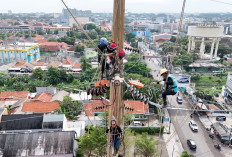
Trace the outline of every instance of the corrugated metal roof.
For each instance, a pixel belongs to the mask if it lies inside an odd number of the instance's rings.
[[[72,151],[76,150],[75,145],[75,132],[73,131],[66,131],[64,132],[47,132],[29,133],[7,134],[0,134],[0,154],[2,154],[7,157],[18,156],[34,156],[38,155],[38,154],[42,156],[46,155],[47,156],[60,155],[64,156],[66,154],[71,154],[75,153]]]
[[[51,122],[64,121],[65,115],[63,114],[59,114],[55,115],[44,115],[43,120],[43,122]]]

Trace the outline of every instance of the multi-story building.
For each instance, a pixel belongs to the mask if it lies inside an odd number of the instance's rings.
[[[37,61],[38,59],[39,61],[40,55],[39,44],[37,43],[24,43],[18,42],[13,44],[7,45],[0,45],[0,63],[5,64],[11,63],[16,61],[20,61],[24,60],[29,63],[30,62],[33,60]]]
[[[222,95],[223,95],[226,102],[230,104],[232,104],[232,73],[229,72],[228,74],[227,81],[225,86],[223,86],[222,91]]]

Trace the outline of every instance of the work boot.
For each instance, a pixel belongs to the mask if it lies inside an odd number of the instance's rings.
[[[163,107],[164,109],[167,105],[167,101],[165,100],[163,100]]]

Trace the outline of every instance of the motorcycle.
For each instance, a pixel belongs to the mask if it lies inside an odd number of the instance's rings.
[[[209,135],[210,138],[214,139],[214,135],[215,134],[211,133]]]
[[[221,151],[221,145],[219,143],[218,145],[214,145],[214,147],[220,151]]]

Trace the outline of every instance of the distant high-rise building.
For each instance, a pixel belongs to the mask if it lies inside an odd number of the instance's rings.
[[[12,11],[10,10],[8,10],[8,14],[11,15],[12,15]]]

